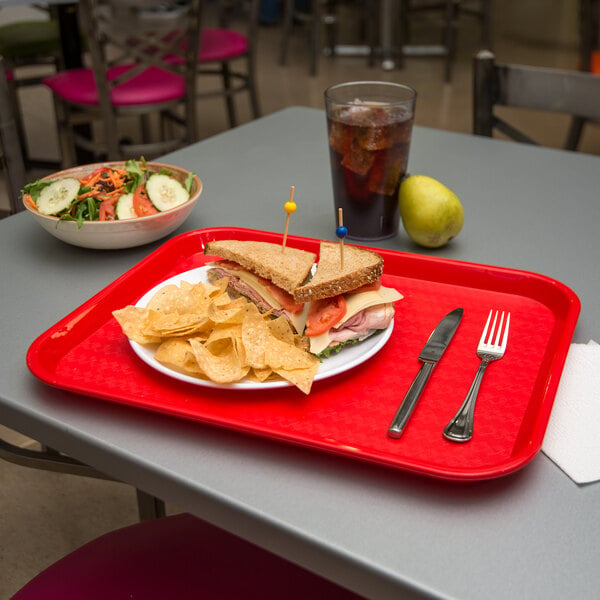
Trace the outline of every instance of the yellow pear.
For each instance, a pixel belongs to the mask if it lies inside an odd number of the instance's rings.
[[[399,191],[399,207],[403,225],[410,238],[419,245],[430,248],[442,247],[459,234],[462,229],[464,221],[464,214],[462,205],[456,194],[440,182],[431,177],[423,175],[411,175],[402,182]]]

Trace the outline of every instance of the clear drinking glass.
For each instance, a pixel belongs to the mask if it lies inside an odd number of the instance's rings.
[[[363,81],[339,84],[328,88],[325,92],[325,97],[335,211],[342,207],[344,223],[348,230],[348,237],[358,240],[380,240],[395,236],[398,232],[399,218],[398,193],[400,183],[407,170],[416,98],[416,91],[408,86],[396,83]]]

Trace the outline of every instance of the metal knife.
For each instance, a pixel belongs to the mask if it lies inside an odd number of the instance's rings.
[[[420,354],[419,358],[423,363],[398,409],[388,429],[388,436],[394,438],[400,438],[435,365],[440,359],[451,340],[460,322],[464,312],[463,308],[456,308],[445,316],[433,331]]]

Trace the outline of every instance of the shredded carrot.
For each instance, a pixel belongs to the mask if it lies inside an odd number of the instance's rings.
[[[92,186],[98,180],[105,169],[101,168],[96,170],[80,180],[81,184],[84,186]]]
[[[122,184],[120,176],[115,172],[114,171],[109,174],[110,179],[112,182],[115,189],[119,188]]]
[[[31,196],[31,195],[28,194],[24,196],[25,201],[35,210],[37,211],[38,210],[37,206],[33,200]]]
[[[101,220],[111,220],[115,218],[115,207],[120,197],[125,194],[132,180],[126,167],[118,168],[105,166],[97,169],[79,179],[80,191],[71,206],[60,216],[70,215],[74,218],[81,219],[82,214],[86,218],[97,218]],[[26,204],[36,210],[37,206],[30,194],[23,195]],[[148,168],[140,163],[139,167],[143,172],[147,172]],[[90,204],[94,204],[99,213],[95,213]],[[90,203],[89,207],[84,205]]]

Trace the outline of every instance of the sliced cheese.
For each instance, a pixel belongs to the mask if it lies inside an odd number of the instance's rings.
[[[394,302],[403,298],[403,296],[396,289],[383,287],[376,290],[352,294],[348,294],[345,296],[347,308],[346,316],[334,327],[339,328],[348,320],[358,313],[370,307],[382,304]],[[310,337],[310,352],[317,355],[330,345],[330,338],[329,331],[320,335]]]
[[[336,329],[340,327],[348,320],[358,313],[367,308],[381,304],[393,302],[404,298],[395,288],[387,288],[382,286],[377,290],[370,291],[353,294],[349,294],[345,296],[347,311],[345,317],[336,325]]]
[[[285,309],[281,304],[269,290],[268,288],[263,285],[258,277],[252,273],[244,270],[231,270],[221,267],[217,262],[214,266],[218,266],[233,277],[237,277],[261,296],[271,306],[276,310]],[[286,315],[292,323],[298,333],[302,333],[305,327],[308,311],[308,303],[306,303],[302,312],[297,314],[293,314],[286,311]]]

